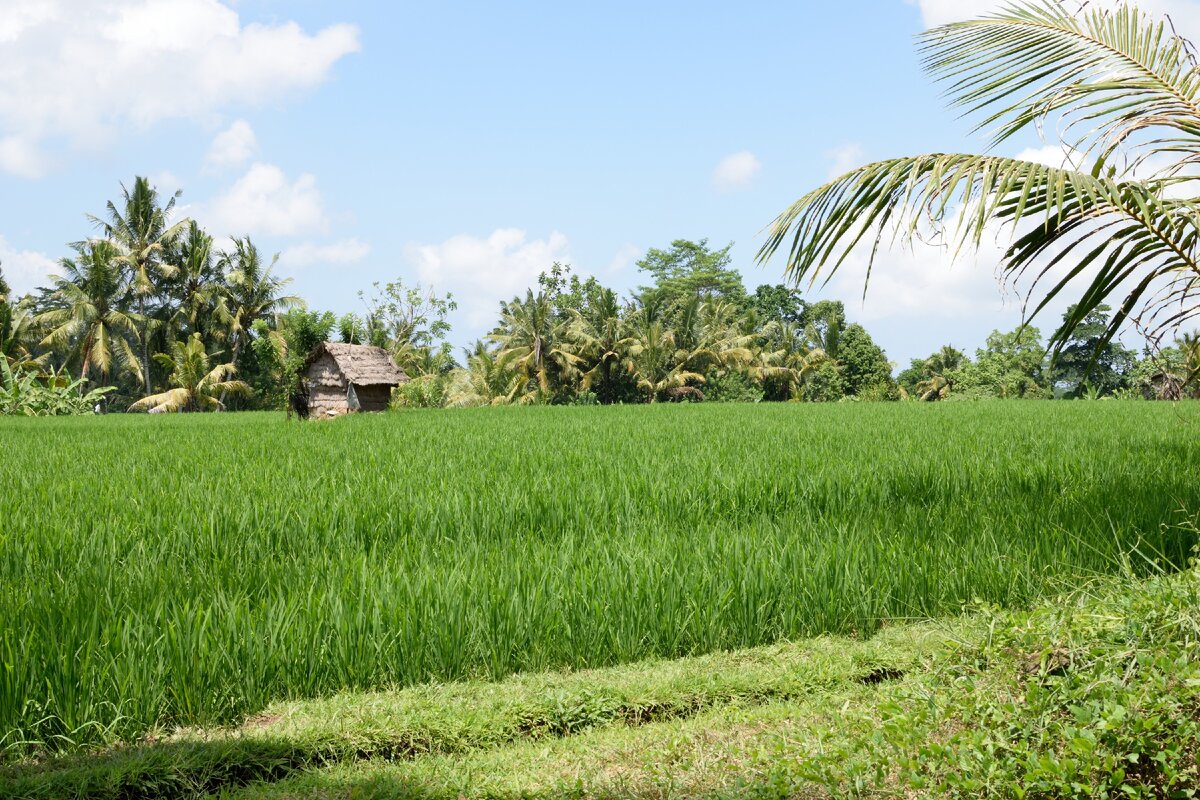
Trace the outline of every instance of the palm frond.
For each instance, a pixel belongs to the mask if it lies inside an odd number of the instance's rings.
[[[1165,20],[1157,20],[1128,2],[1110,9],[1097,2],[1073,13],[1061,0],[1024,0],[985,18],[949,24],[929,31],[921,37],[925,68],[944,85],[953,106],[982,117],[978,130],[991,130],[994,146],[1061,113],[1064,144],[1084,154],[1094,154],[1098,170],[1122,143],[1147,134],[1154,140],[1145,154],[1168,152],[1194,159],[1200,152],[1200,73],[1189,43],[1177,35]]]
[[[1031,295],[1061,266],[1070,265],[1033,307],[1031,318],[1074,281],[1090,280],[1072,318],[1055,334],[1052,344],[1060,344],[1080,320],[1119,287],[1134,281],[1111,326],[1109,336],[1147,301],[1141,312],[1149,318],[1159,311],[1163,300],[1154,293],[1179,279],[1194,280],[1200,276],[1195,250],[1200,232],[1200,214],[1191,202],[1163,199],[1161,181],[1121,180],[1009,158],[963,154],[935,154],[868,164],[804,196],[776,219],[758,256],[763,262],[788,243],[786,269],[793,282],[827,280],[867,236],[873,243],[863,295],[878,248],[887,237],[909,241],[925,233],[946,237],[956,253],[965,246],[977,247],[987,233],[1007,229],[1018,237],[1001,262],[1000,271],[1011,282],[1027,279]],[[1166,295],[1169,301],[1179,300],[1179,293]]]

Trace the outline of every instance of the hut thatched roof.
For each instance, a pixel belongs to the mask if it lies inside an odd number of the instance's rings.
[[[378,347],[352,344],[326,342],[317,346],[306,361],[306,369],[326,353],[333,358],[338,368],[350,384],[363,386],[378,385],[397,385],[408,382],[408,376],[398,368],[386,350]]]

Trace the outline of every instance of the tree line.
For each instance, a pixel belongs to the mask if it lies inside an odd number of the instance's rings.
[[[563,264],[553,263],[523,295],[500,303],[497,323],[487,336],[457,356],[447,340],[454,297],[400,281],[376,284],[361,293],[363,313],[341,315],[309,309],[275,270],[277,255],[268,259],[247,236],[220,250],[196,221],[172,219],[178,194],[164,199],[140,176],[100,215],[89,216],[94,236],[73,243],[49,284],[22,298],[13,297],[0,272],[1,413],[72,413],[92,409],[176,411],[285,408],[307,356],[318,343],[329,340],[383,346],[413,380],[397,391],[396,404],[409,407],[488,405],[516,403],[599,404],[677,401],[806,401],[1060,397],[1139,396],[1193,383],[1200,359],[1200,341],[1192,335],[1150,357],[1106,338],[1108,307],[1092,309],[1051,359],[1036,327],[993,333],[972,358],[950,345],[896,374],[884,351],[861,324],[850,322],[840,301],[808,302],[789,285],[761,285],[749,293],[726,247],[684,240],[650,250],[636,265],[647,281],[625,297]]]

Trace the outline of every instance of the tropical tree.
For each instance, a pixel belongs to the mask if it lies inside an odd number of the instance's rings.
[[[12,302],[11,291],[0,269],[0,356],[8,365],[16,367],[36,365],[47,358],[49,354],[45,354],[36,358],[29,348],[35,340],[34,333],[33,315],[27,301]]]
[[[232,363],[212,365],[213,356],[209,354],[199,333],[194,333],[184,342],[173,342],[170,354],[157,354],[155,358],[170,372],[169,382],[174,387],[164,392],[148,396],[130,406],[130,411],[149,410],[153,413],[217,410],[224,408],[222,398],[229,394],[247,394],[251,389],[246,383],[230,378],[237,370]]]
[[[174,309],[170,321],[174,330],[190,333],[200,332],[205,339],[210,341],[223,332],[221,322],[229,319],[226,292],[213,246],[213,239],[195,221],[190,221],[169,257],[175,270],[165,287],[179,305]]]
[[[136,301],[141,349],[141,378],[146,392],[153,392],[150,359],[152,317],[149,312],[149,304],[160,288],[159,281],[174,274],[177,269],[166,256],[176,237],[190,221],[185,219],[172,222],[174,207],[181,192],[177,192],[162,206],[157,192],[145,177],[137,176],[132,191],[121,185],[122,199],[120,208],[112,201],[107,202],[107,219],[89,215],[90,219],[117,248],[116,258],[127,267],[130,273],[129,289]]]
[[[120,303],[126,292],[125,269],[120,262],[121,250],[107,239],[77,244],[77,258],[63,258],[60,263],[63,273],[52,277],[54,288],[50,298],[56,307],[37,315],[35,324],[48,330],[40,344],[68,354],[79,365],[81,382],[85,384],[93,367],[100,373],[100,382],[107,384],[115,366],[125,367],[136,373],[138,362],[131,343],[139,334],[140,314],[121,310]]]
[[[1129,381],[1128,377],[1136,363],[1136,353],[1115,340],[1100,344],[1107,326],[1107,316],[1111,309],[1108,305],[1100,305],[1082,319],[1063,343],[1055,357],[1051,374],[1052,380],[1068,397],[1079,397],[1089,390],[1103,396],[1127,387]],[[1070,307],[1065,314],[1069,318],[1075,311]]]
[[[14,370],[7,360],[0,358],[0,415],[37,416],[91,415],[109,392],[114,391],[114,387],[100,387],[85,391],[83,379],[73,381],[65,374],[65,370],[42,373]]]
[[[511,403],[519,396],[526,382],[498,356],[496,350],[480,340],[466,354],[467,368],[454,370],[450,375],[446,401],[447,405],[455,407],[479,405],[501,405]]]
[[[629,382],[628,373],[624,366],[635,339],[628,335],[617,296],[612,290],[604,289],[601,295],[584,311],[572,309],[572,319],[567,334],[574,354],[581,360],[581,372],[580,391],[593,391],[600,403],[609,404],[624,398]]]
[[[977,350],[975,362],[963,364],[953,375],[955,389],[971,395],[987,397],[1041,399],[1052,396],[1047,375],[1047,353],[1041,342],[1041,333],[1036,327],[1024,326],[1010,332],[993,331],[987,338],[985,347]]]
[[[862,325],[855,323],[848,326],[839,339],[838,360],[844,377],[846,390],[849,395],[862,396],[872,393],[890,396],[896,389],[892,376],[892,366],[883,350],[876,344]]]
[[[9,315],[7,321],[0,326],[0,356],[11,366],[29,368],[39,366],[49,359],[50,352],[35,355],[31,348],[32,344],[37,341],[35,315],[26,303],[22,302],[14,306],[4,306]]]
[[[582,361],[572,350],[568,343],[569,323],[558,320],[551,299],[543,292],[535,294],[529,289],[524,299],[517,298],[502,304],[500,324],[490,338],[500,345],[499,359],[521,377],[524,387],[518,398],[523,402],[544,402],[552,400],[565,383],[577,375]]]
[[[1177,345],[1182,355],[1184,377],[1183,384],[1185,390],[1193,397],[1200,397],[1200,332],[1193,331],[1184,335],[1178,339]]]
[[[702,301],[722,299],[740,304],[746,303],[746,293],[740,272],[730,267],[732,242],[719,250],[712,250],[705,238],[698,242],[675,240],[668,249],[651,248],[635,266],[654,278],[654,285],[639,288],[640,301],[647,306],[659,306],[670,315],[690,299],[698,298]]]
[[[794,282],[826,280],[864,239],[941,235],[956,248],[976,246],[999,229],[1014,237],[999,266],[1010,281],[1028,282],[1034,315],[1070,287],[1082,286],[1077,304],[1050,341],[1056,349],[1085,318],[1115,293],[1124,296],[1097,344],[1102,347],[1131,318],[1152,333],[1176,326],[1196,313],[1195,294],[1200,282],[1200,205],[1189,170],[1200,161],[1200,74],[1190,45],[1165,24],[1124,3],[1115,9],[1087,3],[1073,13],[1059,0],[1016,0],[991,17],[941,26],[923,34],[921,48],[927,70],[944,85],[953,106],[981,117],[978,129],[990,129],[993,147],[1029,130],[1058,129],[1069,165],[1058,167],[997,155],[938,153],[880,161],[858,168],[803,196],[775,220],[758,257],[763,262],[783,248],[787,273]]]
[[[661,395],[669,389],[680,388],[691,383],[705,383],[704,375],[685,368],[675,360],[678,349],[674,332],[667,328],[662,319],[656,319],[644,309],[640,309],[633,317],[630,334],[632,339],[625,362],[626,368],[649,403],[655,403]]]
[[[232,250],[221,254],[220,263],[227,272],[228,314],[227,321],[232,347],[230,364],[235,370],[257,320],[273,324],[275,316],[290,308],[303,306],[303,301],[297,296],[282,294],[293,279],[274,276],[273,271],[279,257],[275,255],[269,264],[264,265],[261,253],[248,237],[234,240]]]
[[[945,345],[926,359],[914,359],[910,368],[900,373],[898,380],[903,387],[915,393],[920,400],[928,402],[947,399],[952,392],[958,371],[968,362],[967,356],[961,351],[949,345]]]
[[[757,350],[748,370],[751,377],[763,387],[764,399],[772,401],[798,400],[804,396],[805,388],[810,379],[828,359],[823,349],[812,347],[802,327],[794,322],[774,321],[763,328],[763,344]]]
[[[409,286],[398,280],[387,284],[374,283],[372,295],[358,292],[368,309],[365,331],[356,330],[356,320],[347,320],[350,328],[345,332],[353,336],[364,337],[368,342],[389,349],[398,366],[410,375],[441,374],[454,367],[450,346],[443,340],[452,328],[446,317],[458,307],[451,294],[440,295],[430,288],[417,284]]]

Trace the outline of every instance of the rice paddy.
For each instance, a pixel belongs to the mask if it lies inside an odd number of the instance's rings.
[[[756,646],[823,633],[867,635],[889,622],[949,615],[974,602],[1019,605],[1098,574],[1183,564],[1193,544],[1183,509],[1197,508],[1200,408],[1131,402],[987,403],[485,409],[399,413],[301,425],[272,414],[0,420],[0,748],[10,755],[135,737],[155,727],[233,722],[276,702],[335,693],[546,669],[590,667]]]

